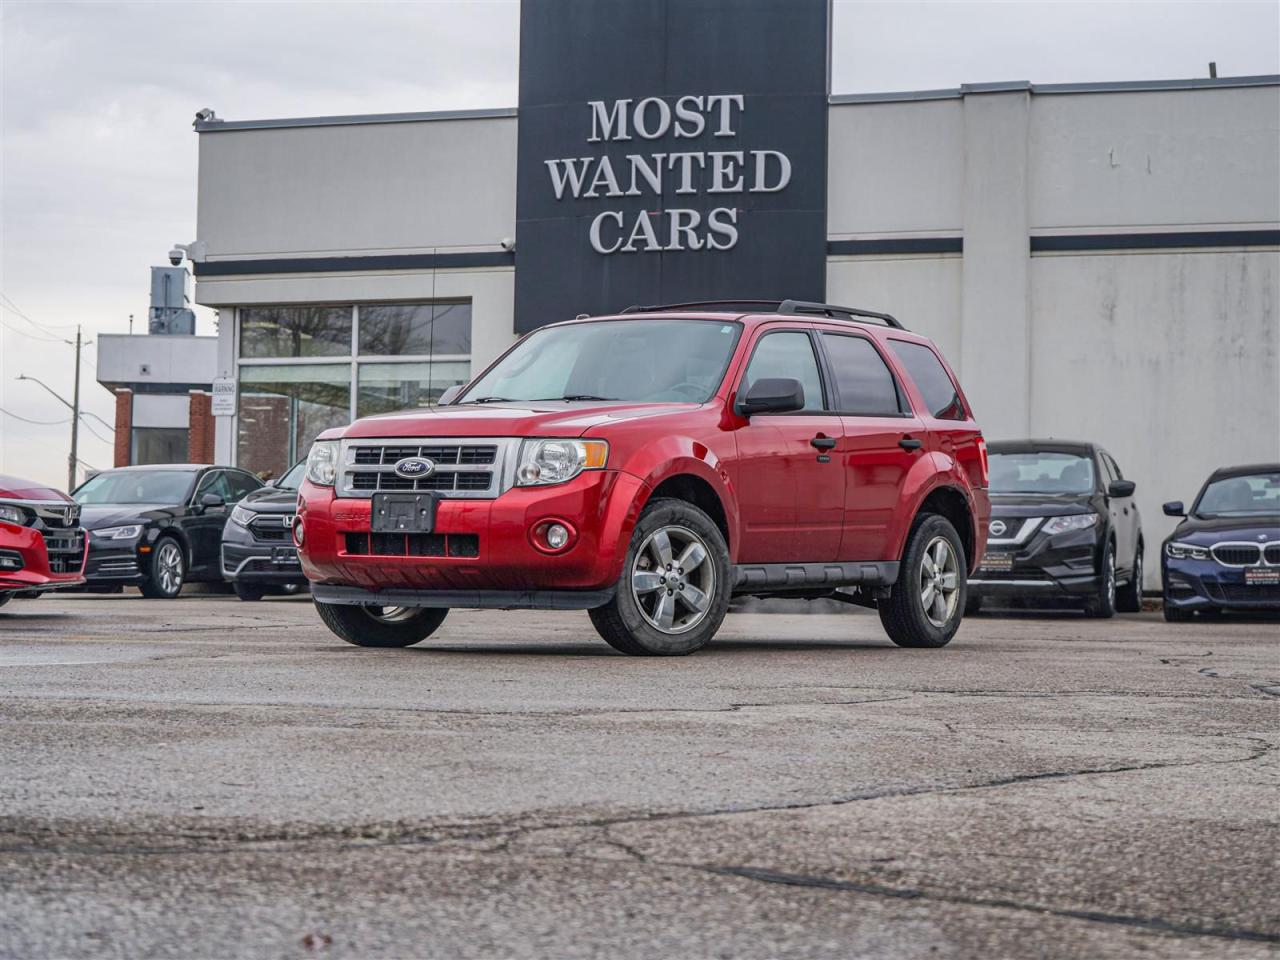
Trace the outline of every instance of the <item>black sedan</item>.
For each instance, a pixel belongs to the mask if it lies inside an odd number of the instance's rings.
[[[173,598],[179,594],[185,581],[221,581],[220,556],[221,534],[231,505],[263,485],[257,477],[241,469],[206,465],[172,464],[117,468],[97,474],[75,490],[72,497],[82,505],[81,523],[89,532],[89,554],[85,572],[88,590],[109,591],[135,584],[147,598]]]
[[[299,487],[305,474],[305,461],[300,461],[282,477],[248,494],[231,512],[222,534],[222,571],[224,578],[231,582],[239,599],[249,601],[259,600],[269,592],[294,592],[306,586],[292,538],[292,529]]]
[[[1164,504],[1164,513],[1182,520],[1164,543],[1162,553],[1163,608],[1166,621],[1189,620],[1194,614],[1213,615],[1226,610],[1280,612],[1280,464],[1259,464],[1218,469],[1208,478],[1188,513],[1180,500]]]
[[[986,554],[975,577],[969,580],[968,612],[975,612],[985,599],[1065,601],[1082,605],[1089,615],[1106,618],[1118,611],[1133,612],[1141,609],[1143,553],[1144,545],[1133,481],[1125,479],[1111,454],[1095,444],[1049,440],[993,442],[989,447],[989,490],[992,508]]]

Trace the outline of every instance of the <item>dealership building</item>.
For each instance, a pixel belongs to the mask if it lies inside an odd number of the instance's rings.
[[[1280,76],[1043,85],[1018,82],[888,94],[828,95],[825,64],[791,80],[739,69],[733,46],[681,74],[671,58],[651,76],[624,75],[526,18],[522,24],[520,103],[513,109],[266,120],[199,119],[198,237],[189,247],[197,302],[220,312],[216,376],[235,385],[236,406],[216,418],[215,458],[256,471],[282,471],[320,431],[368,414],[426,405],[488,364],[523,332],[549,322],[646,303],[719,298],[814,299],[892,313],[908,328],[931,336],[953,362],[988,439],[1042,436],[1096,440],[1111,449],[1137,487],[1150,546],[1166,532],[1160,502],[1190,496],[1208,471],[1224,463],[1280,460]],[[791,19],[796,9],[825,10],[823,3],[774,5]],[[622,24],[640,36],[651,24]]]

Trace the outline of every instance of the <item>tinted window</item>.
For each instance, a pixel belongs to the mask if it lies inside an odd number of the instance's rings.
[[[399,304],[364,305],[359,308],[359,350],[362,355],[465,355],[471,353],[471,303]]]
[[[865,415],[897,415],[900,411],[897,390],[893,375],[874,346],[865,338],[835,334],[824,334],[824,342],[829,356],[839,401],[839,408],[842,412]]]
[[[259,488],[263,484],[256,478],[249,474],[237,471],[228,471],[227,476],[232,493],[229,501],[238,501],[250,492]]]
[[[1115,479],[1124,480],[1123,475],[1117,463],[1109,454],[1104,452],[1102,456],[1106,471]]]
[[[306,357],[351,355],[352,311],[350,306],[274,307],[240,308],[240,356],[245,357]]]
[[[799,331],[768,333],[758,343],[743,379],[741,390],[744,396],[756,380],[772,378],[789,378],[799,380],[804,392],[804,410],[824,410],[822,386],[817,363],[809,335]]]
[[[231,502],[234,498],[231,487],[227,479],[226,471],[216,470],[206,474],[201,481],[197,489],[194,499],[195,504],[199,504],[204,496],[214,494],[222,497],[224,501]]]
[[[965,413],[954,384],[946,370],[934,352],[928,346],[891,339],[892,348],[923,396],[929,413],[939,419],[964,420]]]

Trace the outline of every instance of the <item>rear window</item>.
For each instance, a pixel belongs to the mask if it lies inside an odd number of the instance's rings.
[[[831,364],[842,413],[873,416],[897,416],[900,412],[897,387],[892,374],[875,348],[868,340],[850,335],[824,333],[823,338]]]
[[[929,347],[919,344],[890,339],[891,347],[921,393],[930,414],[935,418],[950,420],[964,420],[966,414],[953,381],[937,356]]]

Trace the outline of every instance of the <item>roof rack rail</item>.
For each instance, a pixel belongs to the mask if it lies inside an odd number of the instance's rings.
[[[812,315],[854,322],[875,320],[886,326],[902,330],[906,329],[896,318],[888,314],[856,308],[815,302],[801,301],[787,299],[782,301],[766,300],[717,300],[688,302],[658,305],[632,305],[620,312],[624,314],[679,310],[709,309],[718,308],[746,312],[778,313],[784,315]]]

